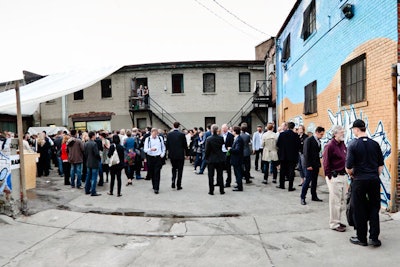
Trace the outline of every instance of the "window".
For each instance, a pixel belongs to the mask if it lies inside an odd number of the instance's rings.
[[[290,33],[286,38],[283,43],[282,55],[281,62],[285,63],[290,57]]]
[[[341,105],[347,105],[356,103],[361,102],[366,100],[366,58],[365,54],[360,56],[341,66]]]
[[[211,93],[215,92],[215,74],[213,73],[207,73],[203,74],[203,92],[206,93]]]
[[[307,40],[310,35],[316,30],[316,15],[315,0],[312,0],[310,4],[304,12],[303,15],[303,23],[301,36],[305,42],[306,39]]]
[[[74,100],[83,100],[84,98],[83,90],[78,90],[80,91],[74,92]]]
[[[304,89],[305,94],[304,107],[304,112],[302,112],[306,115],[312,114],[317,112],[317,83],[318,82],[314,81],[313,82],[307,85]]]
[[[251,91],[250,86],[251,88],[250,81],[250,73],[248,72],[242,72],[244,73],[239,73],[239,92],[249,92]]]
[[[203,129],[207,130],[207,125],[211,125],[210,126],[216,123],[216,118],[214,117],[205,117],[205,128]]]
[[[172,77],[172,93],[183,93],[184,91],[184,85],[183,78],[183,74],[173,74]]]
[[[112,92],[111,79],[103,79],[105,80],[101,80],[101,98],[111,98],[112,96]]]

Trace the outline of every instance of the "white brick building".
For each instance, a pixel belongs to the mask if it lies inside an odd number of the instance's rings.
[[[89,87],[70,95],[40,104],[40,125],[63,125],[63,117],[68,119],[67,127],[72,128],[95,130],[102,128],[111,130],[135,126],[141,128],[151,126],[163,129],[169,127],[174,120],[178,120],[186,128],[205,125],[214,122],[220,125],[224,123],[237,124],[245,120],[255,128],[258,123],[264,123],[271,114],[266,114],[265,106],[253,105],[253,95],[256,82],[265,84],[264,61],[202,61],[200,62],[181,62],[146,64],[125,66],[101,81]],[[149,109],[139,108],[134,106],[135,101],[130,101],[134,91],[140,84],[148,86],[150,94],[150,105]],[[265,105],[271,105],[270,101],[266,101]],[[62,101],[66,102],[62,106]]]

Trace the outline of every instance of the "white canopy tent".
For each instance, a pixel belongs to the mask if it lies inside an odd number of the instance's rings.
[[[31,83],[20,88],[21,114],[24,115],[32,115],[37,109],[40,103],[58,98],[86,88],[92,85],[113,73],[123,66],[108,66],[110,67],[93,68],[77,69],[62,73],[52,74],[35,82]],[[17,114],[15,90],[10,90],[0,93],[0,114],[16,115]]]

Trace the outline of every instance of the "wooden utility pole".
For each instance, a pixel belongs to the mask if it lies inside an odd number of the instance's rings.
[[[23,127],[21,110],[19,81],[16,81],[15,88],[16,95],[17,117],[17,127],[19,146],[18,146],[20,162],[20,194],[21,210],[22,214],[26,215],[27,213],[27,205],[26,188],[25,171],[23,141],[24,134],[23,131]]]

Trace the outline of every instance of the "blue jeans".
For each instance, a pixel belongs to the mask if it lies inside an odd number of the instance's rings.
[[[75,173],[77,176],[77,187],[79,187],[81,186],[82,174],[82,163],[73,164],[71,163],[70,177],[71,181],[71,186],[74,187],[75,187]]]
[[[85,185],[85,193],[88,194],[94,195],[98,192],[96,192],[97,178],[99,170],[97,167],[97,169],[91,168],[87,168],[87,175]]]
[[[305,181],[303,182],[301,195],[301,199],[305,199],[307,194],[308,189],[311,182],[311,191],[312,199],[314,199],[318,198],[316,191],[318,178],[319,168],[314,168],[316,169],[310,170],[305,169]]]
[[[61,157],[57,157],[58,167],[58,172],[60,176],[63,176],[64,175],[63,168],[63,163]]]

